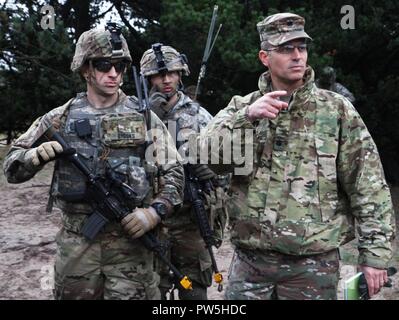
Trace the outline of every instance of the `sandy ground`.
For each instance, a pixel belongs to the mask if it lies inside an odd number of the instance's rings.
[[[45,210],[52,171],[52,165],[47,166],[31,180],[23,184],[13,185],[6,182],[4,175],[0,173],[0,299],[52,299],[52,271],[56,248],[55,243],[55,236],[59,226],[59,211],[55,208],[51,214],[47,214]],[[341,271],[341,279],[347,279],[356,273],[356,243],[351,243],[344,246],[341,251],[342,260]],[[233,252],[226,235],[224,243],[215,253],[219,268],[224,277],[224,282],[227,283],[227,275]],[[399,299],[399,274],[393,276],[393,288],[384,288],[374,299],[383,300],[394,300]],[[210,300],[223,299],[224,292],[218,292],[215,283],[209,290],[209,296]],[[399,186],[391,190],[395,204],[395,208],[399,208]],[[399,269],[399,255],[395,239],[395,253],[392,265]],[[2,164],[6,149],[0,146],[0,164]],[[338,298],[343,299],[342,280],[339,285]]]

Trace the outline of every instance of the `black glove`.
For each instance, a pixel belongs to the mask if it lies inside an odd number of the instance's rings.
[[[159,92],[155,92],[149,96],[149,103],[151,107],[155,107],[156,108],[161,107],[167,104],[168,102],[167,96]]]
[[[208,180],[213,178],[217,176],[216,175],[206,164],[198,164],[194,166],[193,171],[194,174],[198,179],[200,181]]]

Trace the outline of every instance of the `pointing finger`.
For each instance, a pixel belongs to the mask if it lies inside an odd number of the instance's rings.
[[[270,101],[270,105],[271,105],[279,110],[284,109],[286,109],[288,107],[288,103],[287,103],[283,101],[281,101],[277,99],[273,99]]]
[[[273,91],[266,94],[265,95],[275,99],[281,97],[279,96],[283,96],[287,95],[287,91],[283,90],[276,90],[278,91]]]

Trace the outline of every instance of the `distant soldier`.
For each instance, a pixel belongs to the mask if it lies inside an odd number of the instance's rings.
[[[183,168],[179,162],[173,161],[158,166],[145,158],[146,133],[147,129],[145,118],[139,107],[137,98],[126,96],[120,89],[123,75],[132,60],[126,42],[116,24],[108,23],[106,31],[93,29],[85,32],[79,37],[70,70],[79,74],[86,83],[87,91],[79,94],[62,106],[52,110],[36,120],[28,130],[12,146],[4,162],[4,171],[9,183],[20,183],[29,180],[48,162],[56,158],[54,174],[50,190],[51,198],[49,204],[53,201],[62,211],[62,227],[57,236],[57,254],[55,264],[55,299],[160,299],[159,276],[153,271],[153,255],[137,238],[152,229],[182,202],[183,180]],[[111,221],[91,242],[82,235],[82,228],[95,208],[87,200],[87,180],[73,164],[61,157],[55,158],[64,151],[61,145],[55,141],[44,142],[37,147],[31,147],[51,125],[57,128],[68,144],[77,151],[94,176],[101,178],[111,175],[115,176],[135,191],[129,206],[137,208],[122,220],[123,227],[119,222]],[[177,159],[177,151],[166,128],[154,113],[151,118],[151,128],[163,133],[167,143],[163,146],[155,145],[157,152],[167,151],[171,159]],[[155,172],[162,173],[162,185],[156,190],[157,185],[149,177]]]
[[[355,101],[355,98],[353,94],[345,87],[341,84],[337,82],[336,81],[336,73],[334,68],[328,66],[323,68],[320,74],[319,79],[316,80],[316,84],[319,88],[329,90],[340,94],[347,98],[353,105]]]
[[[176,144],[183,149],[191,135],[197,135],[211,120],[212,116],[196,102],[193,101],[181,91],[182,85],[182,75],[189,75],[189,69],[186,57],[178,52],[174,48],[160,44],[154,44],[151,49],[147,50],[143,55],[140,62],[141,72],[148,80],[151,86],[150,107],[168,127],[172,135],[176,137]],[[206,249],[197,224],[194,217],[192,203],[188,202],[185,195],[184,205],[179,211],[164,223],[171,238],[171,262],[193,281],[193,290],[179,290],[179,299],[184,300],[207,300],[207,288],[212,284],[212,272],[210,255]],[[222,237],[225,219],[223,202],[223,191],[217,184],[215,190],[206,195],[206,201],[210,223],[219,233],[219,237]],[[216,175],[205,165],[194,165],[195,174],[200,182],[215,181]],[[167,291],[169,287],[168,276],[164,269],[161,273],[161,293]]]
[[[359,267],[366,277],[371,295],[375,294],[387,280],[387,267],[392,255],[392,240],[395,228],[391,222],[393,209],[390,191],[385,179],[377,147],[358,113],[350,102],[341,95],[315,86],[313,69],[307,65],[309,35],[304,31],[305,20],[300,16],[290,13],[279,13],[267,17],[257,24],[261,42],[259,59],[267,69],[259,78],[259,89],[245,96],[234,96],[228,106],[219,112],[206,128],[202,143],[219,142],[220,137],[232,136],[234,149],[243,150],[251,143],[252,154],[244,154],[253,165],[244,173],[233,177],[231,203],[235,213],[230,215],[232,224],[231,239],[236,250],[229,273],[229,281],[226,293],[227,299],[336,299],[339,276],[339,247],[355,238],[355,221],[358,234]],[[224,145],[217,143],[213,149],[209,148],[213,160],[210,166],[216,172],[234,172],[242,163],[223,164]]]

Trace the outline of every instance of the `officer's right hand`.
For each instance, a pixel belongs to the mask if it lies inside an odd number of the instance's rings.
[[[61,145],[56,141],[48,141],[50,142],[45,142],[43,143],[38,147],[30,150],[31,160],[32,164],[35,166],[39,166],[41,162],[40,163],[40,159],[41,159],[46,162],[47,162],[55,158],[56,154],[59,154],[63,152],[63,149]]]
[[[151,107],[158,107],[162,106],[167,105],[168,101],[166,96],[160,92],[155,92],[151,94],[149,98],[149,103]]]
[[[287,92],[283,90],[279,91],[275,91],[267,93],[263,96],[247,107],[248,109],[247,111],[249,120],[254,121],[258,119],[265,118],[273,119],[276,118],[281,109],[285,109],[288,107],[288,103],[279,100],[279,97],[287,95]]]
[[[161,220],[160,216],[157,213],[154,208],[150,206],[151,207],[145,208],[136,208],[133,212],[129,214],[123,219],[122,219],[121,223],[124,229],[133,239],[141,237],[145,233],[150,230],[154,228]]]
[[[371,297],[379,292],[379,291],[384,285],[384,284],[388,282],[388,278],[387,271],[384,269],[380,269],[371,267],[364,265],[360,265],[360,269],[364,274],[367,282],[369,295]]]

